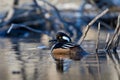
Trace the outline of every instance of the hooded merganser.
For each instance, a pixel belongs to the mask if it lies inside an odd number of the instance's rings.
[[[52,46],[51,50],[51,54],[53,58],[57,61],[59,60],[63,60],[67,58],[68,59],[76,60],[80,60],[86,55],[88,54],[80,47],[80,45],[73,43],[70,37],[66,34],[62,32],[58,32],[56,35],[56,39],[52,40],[49,41],[52,42],[57,42]]]

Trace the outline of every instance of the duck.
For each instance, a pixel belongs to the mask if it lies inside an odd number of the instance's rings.
[[[73,42],[72,41],[70,37],[70,35],[69,37],[66,33],[62,32],[57,32],[55,39],[49,40],[49,42],[54,42],[54,43],[51,48],[51,55],[55,61],[60,61],[66,59],[76,60],[80,60],[85,56],[88,54],[84,49],[83,51],[83,49],[80,45]]]

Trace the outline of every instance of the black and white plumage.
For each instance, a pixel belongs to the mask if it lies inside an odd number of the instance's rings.
[[[54,59],[57,60],[61,60],[67,58],[75,60],[80,60],[85,56],[89,53],[86,53],[80,46],[80,45],[73,43],[70,37],[66,34],[62,32],[58,32],[56,36],[56,40],[49,40],[51,41],[55,41],[56,43],[52,46],[51,50],[51,54]]]
[[[63,48],[65,49],[70,48],[76,46],[76,44],[72,43],[65,43],[67,44],[63,44],[62,47]]]

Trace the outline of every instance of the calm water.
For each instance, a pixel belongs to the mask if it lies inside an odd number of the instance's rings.
[[[92,54],[96,51],[94,51],[95,47],[95,42],[93,41],[88,41],[83,43],[82,46],[84,49],[91,53],[91,54],[87,56],[80,61],[65,60],[63,65],[58,65],[58,67],[57,68],[55,62],[50,55],[50,50],[48,49],[41,50],[40,48],[36,48],[40,45],[39,40],[25,39],[21,39],[17,41],[16,39],[0,39],[0,62],[0,80],[120,80],[120,66],[114,55],[112,53],[113,59],[113,60],[106,54],[102,52],[97,55],[98,54]],[[118,50],[118,54],[120,54],[120,50]]]

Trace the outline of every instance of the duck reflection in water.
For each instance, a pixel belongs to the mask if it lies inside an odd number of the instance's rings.
[[[56,35],[56,39],[52,40],[50,40],[50,42],[54,42],[54,44],[51,49],[51,54],[53,58],[56,62],[56,66],[57,70],[61,71],[65,71],[67,69],[65,69],[70,62],[69,60],[76,60],[76,61],[80,60],[85,56],[88,54],[88,53],[83,50],[80,46],[80,45],[73,43],[70,37],[66,34],[62,32],[58,32]]]
[[[71,62],[73,61],[69,59],[65,59],[63,60],[57,60],[56,63],[56,67],[57,71],[63,73],[61,72],[65,72],[69,70]]]

